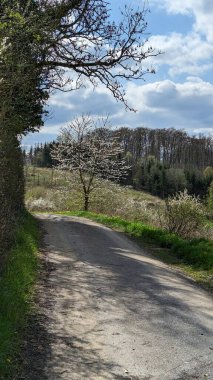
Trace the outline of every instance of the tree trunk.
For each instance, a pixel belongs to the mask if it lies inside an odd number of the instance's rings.
[[[22,155],[18,140],[11,127],[1,125],[0,128],[0,206],[0,254],[2,255],[12,243],[15,229],[15,223],[17,219],[24,207],[24,179]]]
[[[86,194],[84,196],[84,211],[88,211],[89,205],[89,196],[90,195]]]

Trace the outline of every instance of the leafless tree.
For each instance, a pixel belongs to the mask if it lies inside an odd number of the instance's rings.
[[[84,210],[87,211],[89,206],[89,198],[91,193],[97,184],[94,180],[97,178],[103,178],[107,180],[119,181],[123,177],[126,175],[129,168],[122,157],[123,149],[117,138],[113,134],[109,123],[108,118],[95,119],[88,115],[83,115],[75,119],[65,128],[61,132],[59,138],[52,151],[52,158],[56,161],[56,165],[59,169],[64,170],[74,171],[78,173],[81,184],[84,197]]]

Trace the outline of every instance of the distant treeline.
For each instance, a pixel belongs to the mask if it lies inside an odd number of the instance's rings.
[[[207,195],[208,189],[213,179],[213,138],[201,135],[197,137],[188,135],[185,131],[172,129],[158,129],[138,128],[136,129],[122,128],[117,133],[124,147],[127,159],[132,164],[132,169],[128,179],[129,183],[139,190],[144,190],[164,198],[179,191],[187,189],[190,194],[198,195],[203,198]]]
[[[31,165],[37,167],[45,167],[49,168],[53,167],[53,161],[51,157],[51,150],[53,146],[55,143],[55,141],[53,141],[49,143],[39,144],[34,145],[36,146],[31,146],[30,150],[27,153],[25,149],[23,149],[23,153],[25,164]]]
[[[112,132],[121,142],[124,148],[126,160],[130,166],[128,178],[123,179],[122,184],[127,185],[131,185],[138,190],[144,190],[164,198],[171,194],[187,189],[189,193],[201,196],[203,198],[207,195],[208,189],[213,179],[213,139],[207,136],[191,137],[184,131],[172,129],[158,129],[138,128],[136,129],[123,128]],[[29,153],[24,152],[25,161],[32,165],[40,167],[52,167],[54,164],[50,155],[51,149],[55,142],[47,143],[31,147]]]
[[[177,130],[173,128],[169,129],[159,129],[137,128],[135,129],[123,128],[118,131],[118,133],[125,148],[125,152],[131,154],[133,162],[137,162],[140,158],[146,158],[149,156],[153,156],[160,162],[173,168],[204,170],[207,166],[212,166],[213,162],[213,139],[207,136],[191,137],[183,130]]]

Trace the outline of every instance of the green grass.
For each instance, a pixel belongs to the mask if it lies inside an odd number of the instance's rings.
[[[213,241],[202,239],[185,240],[174,234],[172,234],[158,228],[138,222],[127,221],[118,217],[113,217],[105,215],[81,211],[83,212],[61,212],[61,214],[85,217],[121,231],[127,233],[138,240],[138,242],[149,244],[150,247],[153,254],[163,261],[180,268],[180,269],[200,283],[209,288],[213,286],[212,282],[213,276]]]
[[[213,221],[211,220],[207,220],[206,223],[208,226],[213,228]]]
[[[33,289],[37,274],[38,268],[38,248],[39,234],[37,225],[34,219],[31,215],[26,213],[19,222],[19,226],[16,232],[16,242],[9,254],[0,278],[0,379],[14,379],[14,374],[18,368],[18,358],[22,336],[25,327],[27,322],[27,318],[32,306]]]

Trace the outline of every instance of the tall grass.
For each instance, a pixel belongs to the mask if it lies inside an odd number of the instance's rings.
[[[17,358],[20,347],[22,334],[27,322],[27,317],[32,305],[33,288],[36,278],[38,267],[38,230],[37,225],[34,219],[31,215],[26,213],[21,219],[16,232],[16,242],[9,254],[0,277],[0,379],[13,379],[14,374],[18,367]]]

